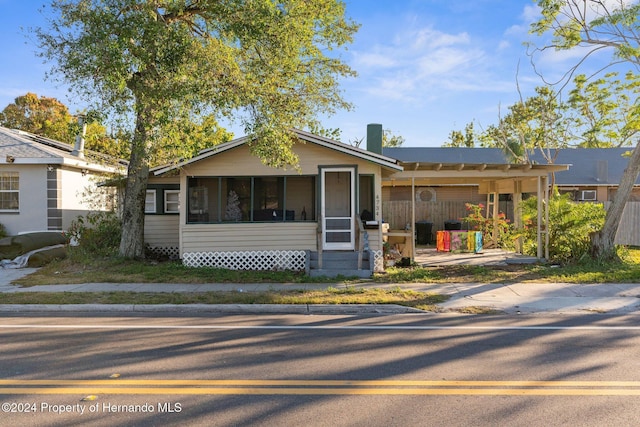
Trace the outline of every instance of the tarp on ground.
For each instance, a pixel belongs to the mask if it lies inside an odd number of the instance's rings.
[[[0,260],[5,259],[12,260],[17,257],[28,253],[34,250],[57,245],[63,245],[68,243],[67,238],[62,232],[56,231],[46,231],[40,232],[27,233],[0,239]]]

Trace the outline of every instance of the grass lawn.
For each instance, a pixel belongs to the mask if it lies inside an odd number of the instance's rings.
[[[34,273],[15,282],[23,286],[33,286],[49,284],[108,283],[322,283],[332,284],[336,283],[347,284],[358,283],[359,279],[339,278],[312,278],[303,274],[293,272],[255,271],[237,271],[214,268],[188,268],[177,262],[137,261],[114,258],[76,260],[72,257],[63,260],[51,262]],[[425,283],[470,282],[497,283],[530,282],[601,283],[627,283],[640,282],[640,248],[621,250],[623,262],[619,264],[588,263],[568,266],[538,265],[475,266],[469,265],[426,267],[389,268],[385,273],[375,274],[371,280],[377,283],[395,283],[399,284],[417,282]]]
[[[444,296],[402,289],[402,283],[417,283],[477,282],[488,283],[543,282],[584,283],[631,283],[640,282],[640,248],[622,250],[623,263],[617,264],[588,263],[570,266],[532,265],[483,266],[457,266],[390,268],[383,274],[376,274],[367,283],[396,284],[392,289],[361,288],[355,286],[362,279],[338,278],[311,278],[303,274],[291,272],[250,272],[208,268],[188,268],[176,262],[131,261],[114,258],[83,260],[79,261],[72,258],[53,262],[41,268],[34,273],[14,282],[25,287],[43,285],[91,283],[183,283],[190,284],[219,283],[327,283],[326,290],[303,290],[259,292],[218,292],[171,294],[114,292],[94,293],[30,293],[0,294],[0,304],[47,304],[92,303],[115,304],[119,303],[138,304],[231,304],[399,304],[429,310],[436,310],[435,304],[447,300]],[[346,285],[337,290],[335,284]]]

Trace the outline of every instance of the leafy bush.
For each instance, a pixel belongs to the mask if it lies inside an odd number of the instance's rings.
[[[4,225],[2,224],[0,224],[0,238],[4,238],[8,236],[8,234]]]
[[[485,218],[482,211],[486,207],[482,204],[477,204],[466,203],[465,207],[467,211],[467,216],[459,219],[468,224],[470,230],[478,231],[482,232],[483,238],[485,242],[485,246],[489,241],[495,230],[497,233],[497,247],[508,250],[513,250],[515,247],[515,232],[512,224],[503,212],[499,213],[495,221],[491,218]]]
[[[84,255],[112,256],[116,254],[119,248],[121,233],[121,221],[114,211],[89,212],[85,217],[79,216],[73,222],[68,232],[72,241],[77,241],[79,252]]]
[[[568,194],[554,195],[549,201],[549,261],[561,263],[575,263],[588,255],[590,248],[590,235],[603,227],[606,213],[603,205],[595,203],[578,203],[571,200]],[[534,256],[537,252],[537,222],[538,214],[536,197],[531,197],[523,202],[523,252]]]

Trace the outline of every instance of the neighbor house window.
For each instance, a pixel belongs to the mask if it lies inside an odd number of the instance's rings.
[[[179,196],[180,190],[164,190],[164,213],[179,213]]]
[[[0,172],[0,211],[19,211],[19,172]]]
[[[147,190],[146,192],[145,207],[145,213],[155,213],[157,212],[156,203],[156,190],[154,189],[152,190]]]
[[[188,223],[249,222],[315,221],[316,185],[315,176],[258,176],[256,177],[189,177],[188,182],[188,192],[189,196],[187,201]]]

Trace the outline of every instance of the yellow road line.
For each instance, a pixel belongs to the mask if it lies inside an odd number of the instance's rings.
[[[511,380],[507,381],[481,380],[244,380],[240,379],[216,380],[188,380],[166,379],[111,379],[89,380],[48,380],[0,379],[0,386],[117,386],[128,385],[151,386],[192,386],[196,387],[209,386],[280,386],[317,387],[321,386],[352,387],[640,387],[640,381],[567,381]]]
[[[118,387],[59,387],[31,388],[17,387],[15,388],[0,388],[0,395],[61,395],[74,394],[83,395],[87,394],[114,395],[275,395],[491,395],[514,396],[640,396],[640,389],[585,389],[537,388],[519,389],[491,388],[478,389],[460,388],[340,388],[232,388],[220,387],[214,388],[192,387],[137,387],[133,388]]]
[[[514,381],[416,380],[255,380],[241,379],[207,380],[146,379],[55,380],[0,379],[0,395],[79,394],[132,395],[341,395],[455,395],[566,396],[640,396],[640,381],[549,381],[527,380]]]

